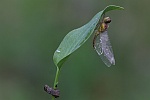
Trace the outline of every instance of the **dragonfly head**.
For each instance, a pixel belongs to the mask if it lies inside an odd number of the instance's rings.
[[[103,20],[104,23],[107,24],[111,22],[111,21],[110,17],[105,17]]]

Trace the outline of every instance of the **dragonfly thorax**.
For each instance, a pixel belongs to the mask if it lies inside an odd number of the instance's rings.
[[[108,24],[104,23],[102,23],[99,30],[100,32],[101,33],[107,30],[108,26]]]
[[[102,32],[106,31],[109,26],[110,25],[108,25],[111,21],[110,17],[105,17],[102,22],[100,26],[99,32],[100,30],[101,34]]]

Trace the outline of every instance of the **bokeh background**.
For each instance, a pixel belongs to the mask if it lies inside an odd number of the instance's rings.
[[[150,1],[146,0],[105,0],[1,0],[0,3],[0,100],[51,100],[51,96],[44,92],[43,88],[45,84],[53,86],[53,84],[56,68],[54,65],[52,58],[54,52],[57,48],[64,37],[68,32],[85,24],[97,13],[109,5],[117,5],[122,6],[126,9],[123,11],[113,11],[106,14],[107,16],[111,17],[112,21],[109,28],[109,35],[114,52],[116,61],[116,65],[109,68],[103,63],[92,47],[92,40],[93,36],[79,49],[71,55],[67,61],[62,67],[59,79],[59,83],[58,87],[61,92],[61,97],[57,100],[150,100],[150,42],[149,23],[150,13],[149,9]]]

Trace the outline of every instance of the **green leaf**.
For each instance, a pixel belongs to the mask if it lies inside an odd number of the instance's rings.
[[[103,10],[98,13],[86,24],[79,28],[73,30],[66,35],[61,43],[55,52],[53,58],[55,65],[60,69],[62,65],[67,59],[70,55],[71,54],[86,42],[86,41],[91,35],[94,31],[94,30],[96,27],[96,26],[103,15],[104,14],[109,11],[114,10],[121,10],[125,8],[122,7],[113,5],[109,5],[111,6],[108,6]]]

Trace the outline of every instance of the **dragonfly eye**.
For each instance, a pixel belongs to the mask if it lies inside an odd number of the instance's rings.
[[[107,24],[111,22],[111,21],[110,17],[106,17],[102,20],[105,21],[103,22]]]

